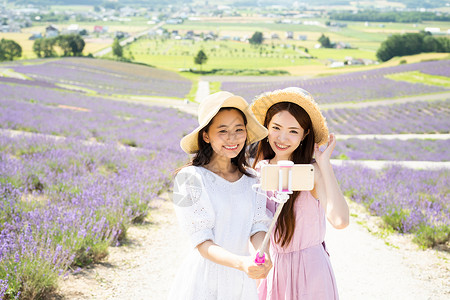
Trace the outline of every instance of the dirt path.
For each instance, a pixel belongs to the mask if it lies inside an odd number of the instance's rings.
[[[59,295],[54,299],[131,299],[135,300],[142,299],[165,299],[170,288],[179,263],[189,246],[187,238],[179,229],[175,215],[172,208],[172,203],[167,200],[155,200],[144,224],[131,227],[127,232],[127,238],[123,246],[109,248],[109,255],[104,262],[83,270],[79,273],[60,280],[60,288]]]
[[[393,234],[380,238],[383,233],[374,225],[380,220],[375,217],[369,217],[360,206],[351,202],[351,224],[347,229],[338,231],[329,227],[326,239],[342,299],[449,299],[450,295],[450,253],[433,250],[421,251],[410,241],[410,237]],[[189,246],[184,233],[180,231],[170,201],[156,200],[145,224],[131,227],[127,234],[128,238],[124,246],[110,248],[110,254],[104,263],[98,264],[75,275],[71,275],[66,279],[61,279],[58,299],[153,299],[157,300],[165,299],[177,270],[178,265]],[[368,229],[373,232],[379,232],[377,237],[368,233]]]
[[[380,217],[371,216],[359,205],[353,202],[349,202],[351,215],[350,226],[343,230],[337,230],[327,225],[326,243],[331,255],[331,260],[335,273],[341,299],[362,299],[366,300],[391,299],[450,299],[450,253],[436,250],[421,250],[413,243],[411,235],[388,234],[386,230],[380,229],[383,223]]]
[[[200,103],[204,98],[210,94],[209,82],[201,80],[201,81],[198,82],[198,88],[196,93],[195,100],[198,103]]]

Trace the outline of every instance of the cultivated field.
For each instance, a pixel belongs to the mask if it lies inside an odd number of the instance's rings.
[[[184,94],[189,92],[191,82],[176,75],[141,66],[127,66],[126,71],[121,63],[81,59],[35,61],[25,66],[19,64],[6,66],[29,76],[30,80],[0,77],[0,162],[0,231],[0,279],[0,294],[0,299],[6,295],[20,295],[25,298],[41,297],[53,291],[59,276],[106,256],[108,245],[120,243],[131,223],[141,220],[147,214],[149,202],[169,186],[172,172],[186,157],[178,146],[179,139],[195,125],[193,117],[169,108],[135,104],[119,100],[121,93],[130,94],[132,89],[138,95],[174,97],[173,91]],[[86,94],[84,88],[95,80],[96,93]],[[72,90],[61,87],[61,78],[71,81]],[[161,85],[166,87],[165,91],[157,90]]]
[[[366,24],[348,21],[348,27],[339,29],[326,27],[322,18],[319,25],[278,24],[269,19],[251,16],[243,18],[204,18],[179,25],[163,26],[170,32],[176,29],[181,36],[190,30],[206,34],[211,31],[223,37],[249,37],[256,31],[262,31],[267,38],[261,48],[243,42],[230,40],[206,41],[144,37],[125,47],[125,57],[159,68],[108,60],[81,58],[35,59],[28,36],[33,32],[44,30],[45,25],[28,28],[17,34],[0,33],[0,38],[10,38],[20,42],[26,59],[0,64],[0,298],[37,298],[55,291],[58,279],[105,258],[109,246],[123,243],[131,223],[142,222],[149,211],[149,204],[170,188],[173,171],[189,159],[179,146],[179,140],[196,126],[196,117],[170,107],[174,102],[195,108],[195,103],[185,104],[181,99],[190,98],[197,87],[187,77],[198,80],[199,76],[176,73],[181,69],[200,68],[193,63],[193,56],[202,48],[209,58],[201,68],[283,70],[302,77],[251,78],[234,76],[226,79],[211,77],[211,91],[226,90],[242,96],[250,102],[259,93],[296,85],[309,91],[322,107],[331,132],[348,138],[339,140],[333,158],[342,164],[335,166],[335,171],[345,195],[382,219],[384,230],[412,236],[419,247],[449,251],[450,235],[449,145],[450,111],[450,62],[448,54],[427,54],[393,59],[383,64],[329,68],[328,63],[348,57],[374,59],[377,48],[391,33],[416,32],[427,26],[440,26],[443,31],[450,28],[449,24]],[[132,18],[130,22],[100,22],[94,25],[108,25],[110,33],[117,30],[135,33],[149,29],[145,18]],[[323,32],[333,41],[350,43],[356,49],[316,49],[317,40]],[[100,35],[87,39],[85,55],[110,45],[111,37]],[[363,162],[388,161],[400,164],[379,169],[363,167]],[[409,162],[421,162],[424,166],[414,170],[400,165]],[[94,23],[80,23],[81,27],[92,31]],[[428,162],[442,164],[439,168],[427,169]],[[294,39],[284,39],[287,31],[294,32]],[[375,134],[371,139],[362,138],[368,134]],[[281,39],[268,38],[277,33]],[[306,36],[306,40],[298,40],[299,35]]]
[[[154,96],[183,98],[190,91],[190,82],[176,74],[147,67],[94,59],[69,58],[4,64],[15,76],[29,79],[1,77],[0,150],[0,192],[2,224],[0,270],[1,277],[10,279],[0,282],[0,291],[15,295],[20,289],[23,294],[39,291],[46,294],[54,289],[58,276],[104,257],[110,244],[120,243],[131,223],[146,216],[149,202],[170,185],[171,172],[187,158],[178,146],[180,138],[196,125],[193,117],[172,109],[125,102],[132,95],[146,97]],[[449,99],[400,104],[355,109],[347,101],[362,102],[372,99],[387,98],[383,103],[400,96],[447,92],[448,86],[395,81],[385,76],[419,71],[422,76],[442,76],[448,79],[448,60],[405,65],[365,72],[292,82],[256,83],[241,88],[235,83],[223,83],[222,88],[239,94],[245,91],[254,95],[259,91],[292,85],[306,87],[322,103],[347,103],[350,107],[323,110],[332,131],[354,137],[340,143],[333,158],[347,161],[380,159],[397,161],[422,160],[446,162],[450,160],[448,140],[360,140],[357,135],[366,133],[399,134],[416,133],[449,134],[450,104]],[[376,171],[346,164],[335,168],[344,193],[351,199],[364,205],[372,213],[380,215],[389,227],[401,232],[414,234],[416,242],[424,247],[448,245],[450,215],[448,181],[448,169],[412,171],[398,166]],[[356,86],[366,86],[370,94],[361,93]],[[33,291],[23,290],[24,278]],[[393,81],[396,88],[390,88],[386,81]],[[329,86],[321,92],[320,85]]]

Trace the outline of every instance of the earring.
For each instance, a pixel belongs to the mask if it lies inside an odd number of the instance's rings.
[[[266,140],[268,144],[269,142],[269,140],[267,136]]]

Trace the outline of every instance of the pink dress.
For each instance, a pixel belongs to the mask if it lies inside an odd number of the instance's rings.
[[[288,300],[309,299],[313,300],[330,299],[339,299],[335,278],[324,242],[326,227],[326,222],[325,213],[319,201],[312,196],[311,192],[302,191],[298,197],[295,204],[296,227],[291,242],[287,247],[283,248],[274,242],[274,234],[272,233],[270,244],[270,251],[273,267],[264,281],[263,279],[258,289],[259,299],[284,300]],[[274,213],[276,208],[276,203],[268,199],[267,204],[267,208]],[[263,160],[255,167],[258,171],[263,164],[268,164],[268,160]]]

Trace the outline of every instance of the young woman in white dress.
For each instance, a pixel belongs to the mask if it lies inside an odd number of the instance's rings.
[[[199,126],[181,140],[180,145],[184,151],[194,156],[191,162],[179,170],[175,178],[173,198],[177,215],[181,226],[189,235],[192,249],[180,268],[170,292],[169,299],[184,299],[188,300],[215,299],[231,300],[238,299],[247,300],[258,299],[255,279],[265,278],[272,265],[269,257],[263,265],[254,264],[255,254],[249,252],[249,240],[257,250],[263,239],[270,220],[266,214],[266,198],[257,194],[251,187],[258,182],[253,170],[249,168],[245,158],[245,146],[267,136],[267,131],[250,112],[247,102],[242,98],[227,92],[218,92],[205,98],[200,105],[198,111]]]

